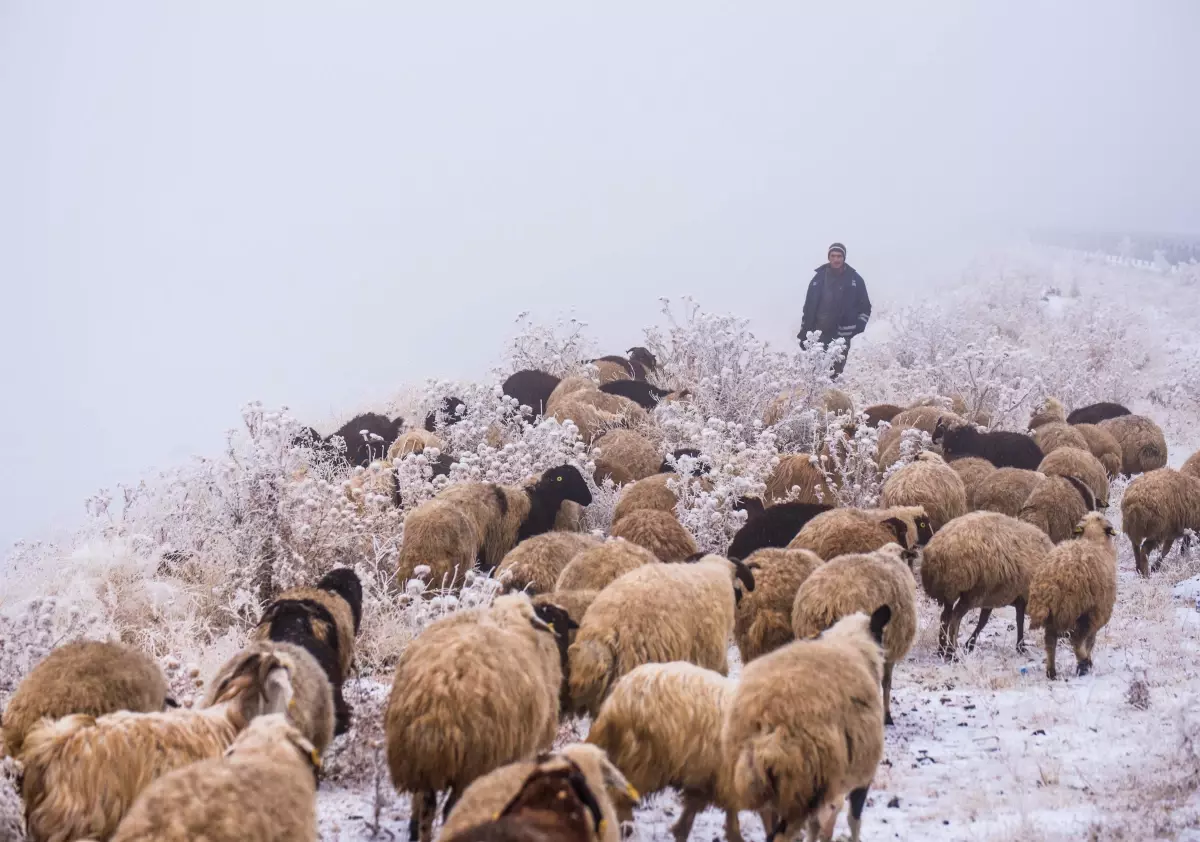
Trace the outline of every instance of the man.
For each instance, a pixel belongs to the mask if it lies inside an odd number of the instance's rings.
[[[803,310],[802,327],[798,337],[802,342],[809,331],[820,331],[820,341],[827,348],[834,339],[844,338],[847,354],[834,366],[833,375],[835,379],[843,372],[851,339],[864,331],[871,313],[871,305],[864,280],[857,271],[845,263],[846,251],[844,244],[835,243],[829,247],[827,263],[817,268],[808,288]]]

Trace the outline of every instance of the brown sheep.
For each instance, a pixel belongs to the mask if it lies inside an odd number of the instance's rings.
[[[1084,482],[1073,476],[1050,476],[1038,485],[1027,499],[1018,516],[1019,520],[1038,527],[1055,543],[1069,539],[1075,526],[1087,512],[1096,510],[1095,496]]]
[[[645,509],[655,510],[673,513],[678,503],[678,497],[667,485],[669,480],[679,481],[680,477],[673,473],[661,473],[632,483],[623,488],[614,511],[613,523],[619,522],[623,517],[634,511]]]
[[[869,406],[862,412],[865,416],[865,422],[868,427],[876,428],[883,422],[887,422],[891,423],[895,417],[905,410],[904,408],[893,404],[884,403]]]
[[[1121,473],[1123,459],[1121,446],[1111,433],[1094,424],[1074,424],[1075,430],[1081,434],[1087,442],[1089,451],[1100,461],[1111,479]]]
[[[610,477],[617,485],[623,485],[658,474],[663,460],[661,455],[651,441],[639,433],[625,429],[614,429],[606,432],[594,442],[599,451],[594,456],[596,465],[594,478],[597,484]]]
[[[1084,482],[1094,495],[1097,507],[1101,509],[1107,508],[1109,496],[1109,487],[1108,476],[1104,466],[1090,451],[1067,447],[1058,449],[1046,456],[1038,467],[1038,471],[1049,476],[1073,476]]]
[[[1122,472],[1129,475],[1149,472],[1166,466],[1168,458],[1168,448],[1161,428],[1151,419],[1137,415],[1124,415],[1101,422],[1099,426],[1111,434],[1122,448]]]
[[[1058,449],[1066,447],[1075,448],[1090,452],[1087,440],[1078,430],[1064,422],[1051,422],[1038,427],[1032,431],[1032,437],[1044,454],[1048,454]]]
[[[629,571],[646,564],[658,563],[659,559],[650,551],[639,545],[621,538],[612,538],[600,545],[586,550],[576,556],[567,564],[556,583],[554,591],[599,591]]]
[[[924,508],[934,532],[955,518],[965,514],[968,510],[965,487],[958,473],[948,466],[940,456],[931,452],[923,452],[914,462],[897,470],[884,482],[881,501],[884,506],[920,506]]]
[[[1035,430],[1047,424],[1060,423],[1065,424],[1067,417],[1065,407],[1058,399],[1048,396],[1041,405],[1033,414],[1028,425],[1029,430]],[[1048,452],[1043,446],[1044,452]]]
[[[1197,451],[1188,458],[1180,470],[1183,473],[1200,479],[1200,451]]]
[[[808,522],[788,545],[787,549],[806,549],[827,560],[843,554],[871,552],[893,542],[907,540],[908,526],[901,518],[880,518],[874,511],[843,508],[821,513]]]
[[[795,502],[837,504],[837,498],[830,490],[824,475],[814,461],[818,458],[810,454],[792,454],[782,456],[767,481],[764,502],[768,505],[788,500],[792,487],[798,487]]]
[[[1170,552],[1175,541],[1182,537],[1185,530],[1200,531],[1200,478],[1168,468],[1160,468],[1136,477],[1126,488],[1122,501],[1122,527],[1132,543],[1138,574],[1148,576],[1152,568],[1156,569]],[[1149,553],[1156,547],[1161,547],[1159,562],[1151,568],[1149,564]]]
[[[1046,477],[1037,471],[1006,467],[995,470],[990,474],[975,488],[971,502],[973,510],[997,512],[1016,518],[1031,493]]]
[[[651,551],[660,561],[667,562],[683,561],[697,552],[698,548],[694,538],[679,522],[673,514],[651,510],[641,510],[630,513],[614,524],[611,531],[611,537],[626,539]]]
[[[968,508],[973,510],[975,505],[973,501],[975,492],[997,468],[989,461],[980,457],[967,456],[951,460],[948,464],[958,473],[963,482]]]
[[[1058,544],[1032,576],[1028,606],[1031,631],[1045,626],[1045,645],[1047,657],[1047,678],[1056,679],[1055,659],[1058,637],[1068,632],[1077,658],[1077,674],[1086,675],[1092,666],[1091,655],[1098,631],[1108,623],[1115,603],[1117,586],[1117,552],[1114,541],[1115,531],[1109,521],[1098,513],[1088,513],[1074,529],[1075,539]]]
[[[552,531],[522,541],[506,555],[497,569],[496,576],[510,590],[522,590],[532,595],[547,593],[554,590],[559,577],[571,560],[584,551],[602,545],[602,539],[588,534],[570,532]]]
[[[736,608],[734,635],[743,663],[747,663],[794,640],[791,617],[795,595],[806,578],[824,562],[812,551],[771,548],[762,548],[746,557],[745,564],[754,574],[756,586],[754,591],[743,595]]]

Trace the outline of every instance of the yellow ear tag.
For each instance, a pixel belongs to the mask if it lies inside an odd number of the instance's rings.
[[[597,832],[600,837],[604,837],[607,821],[607,820],[602,818],[599,823]]]
[[[627,793],[630,798],[635,801],[640,801],[640,794],[632,784],[627,783]]]
[[[554,626],[553,622],[548,622],[547,624],[548,628],[552,633],[556,634],[555,626]]]
[[[322,761],[321,760],[320,753],[314,748],[310,753],[310,758],[312,763],[315,768],[320,769]]]
[[[294,697],[288,701],[288,709],[290,712],[294,712],[296,708],[296,702]]]

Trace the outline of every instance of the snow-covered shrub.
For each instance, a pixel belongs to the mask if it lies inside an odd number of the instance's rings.
[[[536,324],[529,318],[529,311],[519,313],[515,321],[520,331],[509,342],[504,352],[505,363],[497,372],[500,380],[514,372],[526,369],[543,370],[560,378],[581,372],[582,361],[596,357],[594,341],[586,334],[587,324],[575,318],[559,318],[551,325]]]

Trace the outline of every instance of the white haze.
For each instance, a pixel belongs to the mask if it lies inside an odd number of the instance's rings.
[[[1185,233],[1200,230],[1200,121],[1194,104],[1200,7],[1192,3],[873,3],[818,10],[793,4],[476,4],[454,7],[402,4],[39,2],[0,2],[0,396],[0,541],[6,542],[79,517],[85,495],[198,452],[215,453],[245,400],[260,399],[319,424],[425,378],[483,376],[524,308],[547,318],[574,306],[611,351],[624,350],[656,316],[658,296],[694,295],[708,308],[750,316],[763,335],[785,344],[797,329],[804,285],[831,240],[842,240],[878,302],[920,297],[922,283],[950,269],[981,244],[1037,224]]]

